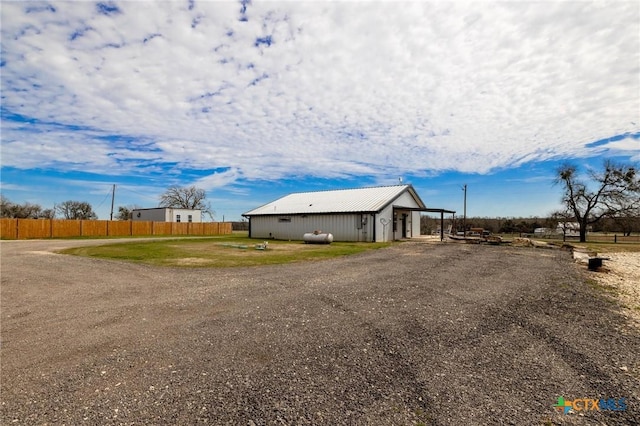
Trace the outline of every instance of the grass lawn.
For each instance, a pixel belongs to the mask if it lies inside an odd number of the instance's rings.
[[[386,247],[393,243],[375,243],[335,242],[329,245],[322,244],[308,244],[298,241],[268,241],[268,248],[263,251],[255,248],[264,241],[238,236],[217,237],[192,239],[173,239],[165,238],[152,241],[116,243],[87,247],[81,247],[63,250],[59,253],[74,255],[109,259],[173,267],[227,267],[277,264],[325,259],[333,257],[356,254],[368,250]]]

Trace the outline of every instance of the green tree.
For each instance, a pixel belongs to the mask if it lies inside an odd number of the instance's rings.
[[[130,220],[132,216],[132,210],[125,206],[119,206],[118,208],[118,212],[116,216],[116,220],[127,221],[125,220]]]
[[[517,231],[517,229],[516,225],[512,219],[506,219],[502,224],[499,230],[500,233],[512,233]]]
[[[132,218],[132,214],[133,210],[141,208],[139,206],[133,205],[129,205],[127,206],[119,206],[118,208],[118,212],[116,216],[116,220],[129,220]]]
[[[580,241],[585,243],[587,229],[589,225],[596,223],[605,217],[625,216],[637,212],[640,207],[640,178],[634,166],[617,164],[608,160],[604,163],[602,171],[590,171],[586,180],[580,178],[577,166],[570,164],[565,164],[558,169],[555,183],[563,187],[562,201],[567,211],[574,216],[579,225]]]
[[[615,225],[616,229],[623,233],[624,236],[630,236],[632,232],[636,231],[640,231],[640,211],[636,212],[617,216],[612,218],[612,220]]]

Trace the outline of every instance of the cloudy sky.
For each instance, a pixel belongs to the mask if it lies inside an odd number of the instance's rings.
[[[568,160],[586,168],[599,166],[606,157],[624,162],[640,162],[640,4],[636,1],[457,2],[186,1],[68,2],[1,1],[1,138],[2,194],[14,202],[33,202],[47,208],[66,200],[90,201],[102,220],[109,217],[112,184],[116,184],[116,205],[157,206],[160,194],[170,185],[195,185],[206,190],[218,220],[236,220],[244,212],[291,192],[411,183],[428,206],[462,211],[463,185],[468,184],[468,214],[478,216],[541,216],[559,207],[559,188],[552,186],[555,167]]]

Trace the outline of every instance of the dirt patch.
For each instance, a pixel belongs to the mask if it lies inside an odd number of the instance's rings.
[[[54,255],[56,254],[50,251],[32,251],[28,253],[40,255]]]
[[[199,258],[195,258],[191,257],[193,258],[185,258],[175,259],[174,263],[177,265],[182,265],[195,266],[199,265],[208,264],[212,262],[208,259]]]
[[[593,273],[592,277],[602,285],[610,287],[615,290],[617,297],[621,302],[624,309],[625,314],[631,318],[638,327],[640,327],[640,253],[634,252],[612,252],[608,253],[599,253],[600,257],[608,258],[611,260],[605,260],[602,268],[598,271]]]

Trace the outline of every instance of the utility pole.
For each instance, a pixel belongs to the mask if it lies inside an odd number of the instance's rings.
[[[466,210],[467,190],[467,184],[464,184],[463,188],[462,188],[464,192],[464,209],[463,224],[463,228],[464,238],[466,238]]]
[[[115,190],[116,186],[117,185],[113,184],[112,191],[111,209],[110,218],[111,222],[113,219],[114,204],[115,194]]]

